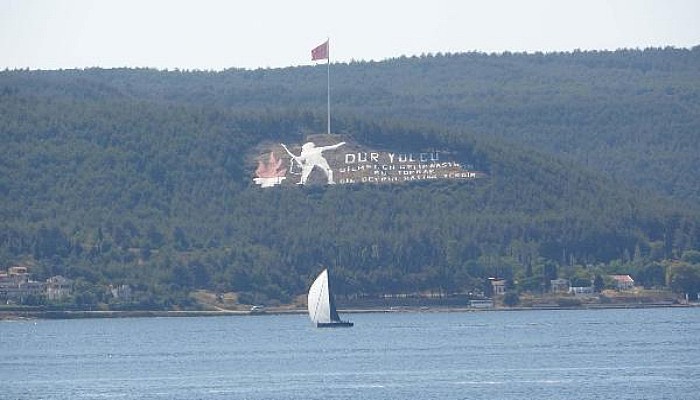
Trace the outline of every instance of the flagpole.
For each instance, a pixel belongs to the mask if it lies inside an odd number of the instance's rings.
[[[323,59],[325,58],[327,61],[327,134],[331,134],[330,104],[330,40],[331,39],[327,38],[326,42],[312,49],[311,53],[312,57],[312,61]]]
[[[328,46],[327,69],[327,132],[330,136],[331,131],[330,112],[330,42],[328,37],[327,40]]]

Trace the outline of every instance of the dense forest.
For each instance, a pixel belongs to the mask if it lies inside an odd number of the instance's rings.
[[[555,277],[591,279],[602,273],[630,273],[645,287],[671,286],[681,293],[700,290],[700,175],[700,142],[700,48],[691,49],[660,49],[544,54],[449,54],[331,65],[333,132],[370,146],[401,146],[409,151],[447,149],[486,173],[488,178],[467,182],[441,181],[391,185],[319,185],[261,190],[250,181],[255,167],[248,155],[261,141],[296,142],[325,129],[325,66],[277,69],[209,71],[160,71],[145,69],[34,71],[0,71],[0,266],[28,265],[37,280],[60,274],[75,280],[78,304],[110,302],[104,287],[130,284],[135,293],[131,306],[149,308],[192,306],[191,291],[238,292],[241,303],[282,304],[305,292],[314,274],[324,266],[332,267],[340,296],[439,290],[450,293],[479,290],[489,276],[506,278],[521,291],[536,291]]]

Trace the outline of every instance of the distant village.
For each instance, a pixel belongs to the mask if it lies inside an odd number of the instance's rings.
[[[520,296],[509,296],[509,292],[506,279],[490,278],[491,298],[500,300],[504,306],[543,307],[564,307],[591,306],[611,304],[653,304],[657,305],[672,304],[676,302],[674,294],[666,290],[648,290],[636,287],[634,279],[627,274],[608,275],[606,288],[596,287],[592,279],[587,286],[572,285],[573,280],[561,278],[550,280],[548,288],[544,293],[538,294],[521,293]]]
[[[6,304],[21,304],[34,303],[36,299],[45,298],[49,301],[54,302],[59,302],[70,297],[72,290],[73,281],[58,275],[50,278],[43,282],[31,280],[26,267],[18,266],[14,266],[9,268],[5,273],[0,272],[0,301]]]
[[[0,272],[0,304],[13,305],[32,305],[41,304],[45,302],[58,304],[70,301],[73,291],[74,281],[59,275],[53,276],[43,281],[36,281],[31,279],[31,275],[28,271],[27,267],[21,266],[14,266],[9,268],[4,272]],[[131,288],[127,285],[122,285],[115,287],[111,285],[105,288],[113,298],[128,299],[131,297]]]
[[[465,294],[449,294],[432,292],[426,293],[398,294],[384,294],[381,299],[371,299],[365,298],[346,301],[340,300],[340,304],[346,307],[387,307],[397,309],[403,307],[439,306],[456,307],[467,307],[475,309],[488,309],[503,306],[545,307],[572,307],[584,305],[602,304],[601,298],[610,303],[626,303],[630,302],[652,304],[672,304],[675,300],[673,294],[665,291],[651,292],[635,287],[634,279],[629,275],[609,275],[612,286],[600,292],[596,290],[592,281],[589,286],[572,286],[570,279],[555,279],[550,281],[550,287],[545,293],[533,294],[521,294],[516,302],[510,302],[510,295],[514,295],[517,291],[508,289],[508,283],[507,279],[489,278],[488,283],[488,290]]]
[[[671,304],[677,301],[670,292],[663,291],[650,295],[650,291],[635,287],[635,280],[629,275],[610,275],[608,281],[613,283],[602,293],[594,287],[593,282],[588,286],[572,286],[569,279],[551,279],[548,291],[537,295],[521,294],[517,301],[513,303],[509,302],[509,293],[515,295],[515,291],[509,292],[506,279],[490,278],[485,292],[452,294],[441,293],[383,294],[384,295],[347,299],[338,299],[340,307],[355,308],[448,307],[466,307],[476,309],[488,309],[502,306],[547,307],[577,306],[595,304],[601,304],[603,299],[609,302],[627,303],[632,302],[652,304]],[[30,305],[53,304],[58,305],[72,303],[75,292],[74,281],[59,275],[53,276],[43,281],[34,281],[26,266],[14,266],[0,273],[0,305]],[[109,285],[104,288],[106,297],[126,302],[133,299],[132,290],[129,285]]]
[[[578,295],[593,294],[595,291],[592,281],[590,286],[571,286],[570,279],[555,279],[550,281],[551,292],[557,294],[567,294]],[[614,282],[614,289],[618,291],[629,291],[634,289],[635,287],[634,279],[629,275],[610,275],[611,280]],[[492,278],[490,280],[494,295],[504,295],[506,292],[506,279],[500,279]]]

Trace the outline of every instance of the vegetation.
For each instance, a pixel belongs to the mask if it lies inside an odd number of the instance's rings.
[[[262,141],[296,142],[325,128],[325,68],[306,67],[271,70],[209,72],[133,70],[0,71],[0,265],[29,264],[36,280],[59,274],[76,280],[75,304],[113,303],[112,307],[168,308],[193,306],[190,291],[238,292],[239,300],[255,304],[285,304],[304,291],[321,266],[333,267],[339,295],[429,291],[468,292],[482,289],[485,277],[504,277],[520,292],[541,292],[557,277],[596,281],[600,288],[607,273],[629,273],[645,288],[669,286],[680,293],[700,292],[700,216],[699,145],[695,137],[700,129],[700,48],[547,54],[476,54],[442,55],[333,66],[333,131],[368,145],[423,149],[448,149],[489,176],[474,182],[428,182],[393,186],[345,185],[262,190],[250,183],[255,164],[246,155]],[[104,286],[125,284],[134,288],[133,299],[125,305],[105,295]]]

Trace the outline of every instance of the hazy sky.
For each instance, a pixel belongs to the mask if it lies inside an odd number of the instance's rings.
[[[558,51],[657,47],[661,46],[692,47],[700,44],[700,0],[589,0],[575,1],[553,0],[403,0],[393,1],[371,0],[220,0],[94,0],[0,0],[0,68],[48,69],[94,67],[141,67],[219,70],[232,67],[247,68],[281,67],[310,64],[310,50],[331,37],[331,61],[376,60],[427,53],[479,51],[483,52]]]

